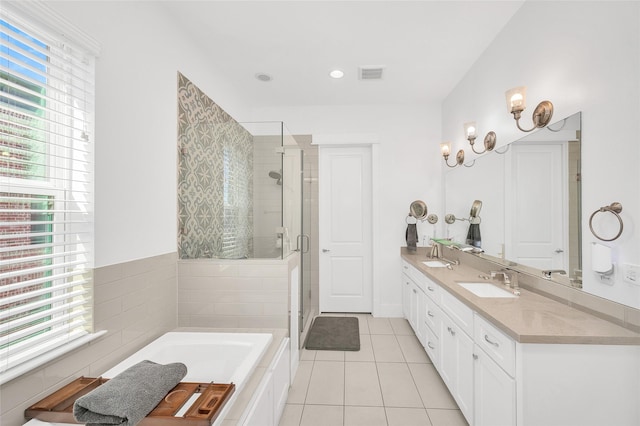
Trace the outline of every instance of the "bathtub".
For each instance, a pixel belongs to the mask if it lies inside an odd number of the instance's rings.
[[[273,339],[272,333],[230,333],[208,332],[170,332],[161,336],[101,375],[105,378],[112,378],[140,361],[147,360],[163,364],[174,362],[183,362],[187,367],[187,375],[181,380],[185,382],[201,382],[234,383],[236,387],[234,393],[222,409],[213,425],[220,425],[263,356]],[[24,426],[48,425],[48,426],[65,425],[61,423],[49,423],[32,419]],[[199,395],[195,394],[176,415],[181,416]]]
[[[148,360],[162,364],[177,362],[184,363],[187,367],[187,374],[181,381],[188,382],[201,382],[234,383],[238,392],[256,367],[272,340],[272,335],[268,333],[224,333],[202,332],[170,332],[163,335],[104,373],[101,377],[112,378],[126,369],[143,360]]]

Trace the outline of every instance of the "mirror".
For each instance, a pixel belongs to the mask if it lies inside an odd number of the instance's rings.
[[[424,220],[424,219],[427,215],[427,207],[425,202],[421,200],[416,200],[410,204],[410,215],[419,220]]]
[[[482,204],[480,246],[484,252],[479,255],[501,263],[513,269],[540,274],[539,270],[565,270],[567,275],[553,274],[554,281],[581,287],[581,206],[580,163],[581,113],[577,113],[533,132],[514,142],[499,147],[460,166],[446,172],[444,179],[445,191],[445,213],[464,218],[474,200],[480,200]],[[445,237],[464,244],[470,225],[469,221],[455,220],[452,224],[445,224]]]

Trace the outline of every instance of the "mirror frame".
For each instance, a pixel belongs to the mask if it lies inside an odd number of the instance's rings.
[[[577,112],[546,127],[525,135],[521,138],[499,147],[495,150],[476,157],[465,164],[471,172],[476,161],[481,160],[486,156],[504,154],[511,148],[512,144],[523,141],[532,141],[543,132],[556,132],[561,130],[567,120],[575,116],[577,120],[575,138],[567,138],[566,141],[579,141],[579,146],[577,160],[577,170],[571,172],[576,174],[577,195],[575,197],[575,213],[574,222],[569,226],[577,229],[577,241],[567,243],[577,250],[578,254],[577,265],[572,267],[568,260],[567,263],[570,267],[566,275],[554,274],[549,281],[576,288],[582,288],[582,213],[581,198],[582,188],[580,180],[581,166],[581,143],[582,113]],[[542,269],[516,262],[506,257],[499,257],[500,253],[496,255],[483,252],[471,252],[476,256],[513,270],[531,275],[543,279]],[[459,212],[450,211],[446,201],[448,197],[446,174],[443,183],[443,196],[446,213],[454,214]],[[506,200],[503,193],[502,206],[504,214],[504,219],[503,223],[507,222]],[[506,238],[506,223],[502,228],[502,240],[504,245]],[[455,173],[457,169],[450,169],[448,173]],[[447,226],[447,237],[450,231]],[[463,245],[462,241],[455,241]],[[569,210],[565,214],[569,216]]]

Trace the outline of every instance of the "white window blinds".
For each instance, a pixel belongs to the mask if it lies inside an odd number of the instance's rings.
[[[59,34],[6,9],[0,12],[0,374],[68,343],[92,331],[91,273],[93,250],[93,153],[92,144],[94,100],[94,56]]]

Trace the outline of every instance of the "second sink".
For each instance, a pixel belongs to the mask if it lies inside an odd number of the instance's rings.
[[[430,261],[423,261],[422,263],[428,267],[432,268],[435,267],[447,267],[448,263],[443,262],[438,260],[434,260]]]
[[[459,285],[476,295],[476,296],[486,298],[513,298],[518,297],[512,293],[497,286],[489,283],[483,282],[460,282]]]

